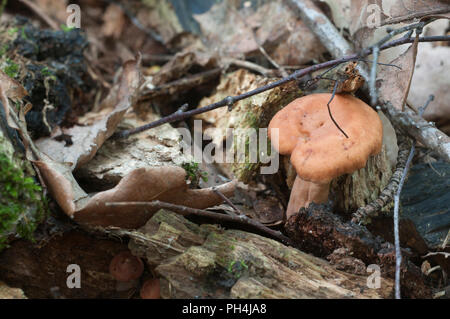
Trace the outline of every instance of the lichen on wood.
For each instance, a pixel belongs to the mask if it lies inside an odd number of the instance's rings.
[[[155,272],[161,280],[161,297],[166,298],[388,298],[392,290],[392,280],[382,278],[381,289],[366,289],[367,277],[345,273],[337,270],[327,262],[275,241],[258,235],[239,230],[220,228],[214,225],[204,224],[199,226],[178,215],[161,209],[145,226],[129,234],[131,239],[129,247],[133,254],[144,258],[149,266],[155,267]]]
[[[34,172],[29,162],[25,160],[21,153],[16,151],[8,135],[8,127],[1,111],[0,118],[0,222],[0,251],[8,246],[8,242],[13,238],[18,237],[33,240],[33,233],[37,226],[42,220],[45,215],[46,207],[45,200],[41,187],[33,180]],[[3,105],[0,106],[3,110]]]
[[[254,129],[257,135],[260,128],[267,128],[271,119],[276,112],[296,98],[301,96],[302,92],[294,81],[284,85],[237,102],[232,107],[231,112],[225,108],[217,109],[194,117],[202,120],[207,123],[203,125],[204,133],[212,138],[212,142],[218,146],[222,146],[224,142],[230,136],[227,136],[227,129],[233,128],[233,151],[238,155],[241,150],[245,150],[244,158],[238,158],[232,163],[219,163],[220,168],[229,176],[233,176],[242,181],[247,183],[251,181],[259,171],[261,164],[260,158],[262,150],[257,149],[258,157],[255,162],[250,156],[249,145],[254,142],[250,140],[248,129]],[[199,107],[221,100],[229,96],[243,93],[272,82],[272,80],[264,77],[255,75],[245,69],[240,69],[236,71],[222,76],[221,81],[215,92],[209,97],[205,98],[200,102]],[[270,152],[270,142],[267,137],[267,152]],[[271,154],[263,154],[267,157]]]

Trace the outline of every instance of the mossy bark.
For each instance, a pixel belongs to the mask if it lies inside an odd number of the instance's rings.
[[[46,207],[41,187],[34,180],[34,172],[30,164],[25,158],[20,150],[20,142],[16,137],[16,132],[7,125],[4,115],[3,109],[3,105],[0,104],[0,206],[0,251],[6,247],[11,239],[19,237],[33,240],[33,232],[44,216]]]
[[[294,248],[285,246],[278,242],[255,234],[233,229],[225,230],[213,225],[206,224],[199,226],[181,216],[161,209],[147,224],[136,232],[129,234],[132,239],[128,246],[134,254],[145,259],[148,265],[155,268],[155,272],[161,280],[161,297],[166,298],[388,298],[392,291],[392,280],[382,279],[381,289],[367,289],[367,277],[351,274],[336,270],[326,261],[304,253]]]

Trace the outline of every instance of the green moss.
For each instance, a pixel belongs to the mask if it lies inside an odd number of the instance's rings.
[[[181,165],[181,166],[186,172],[186,179],[191,181],[192,184],[197,185],[199,181],[199,179],[201,179],[205,182],[209,181],[208,180],[208,176],[207,178],[208,173],[203,171],[199,168],[199,163],[193,162],[186,162]]]
[[[244,273],[248,272],[249,267],[244,260],[240,260],[236,261],[237,260],[233,260],[229,262],[227,268],[227,272],[232,275],[237,279],[241,277]]]
[[[19,72],[19,65],[15,63],[15,62],[8,58],[5,62],[6,65],[3,68],[3,70],[8,76],[12,78],[16,78],[18,76]]]
[[[44,216],[46,204],[41,194],[41,187],[35,183],[31,177],[26,177],[20,169],[4,154],[0,152],[0,251],[9,245],[7,245],[9,237],[13,234],[22,238],[33,240],[33,233],[37,226]]]
[[[248,127],[258,129],[259,127],[259,122],[258,117],[254,114],[256,113],[248,112],[247,112],[245,116],[244,123],[246,124],[245,127]]]
[[[12,27],[7,30],[8,34],[9,35],[11,36],[17,33],[19,29],[18,27]]]
[[[62,31],[66,33],[66,32],[70,32],[71,30],[75,29],[74,27],[70,27],[65,25],[66,24],[61,24],[60,26]]]

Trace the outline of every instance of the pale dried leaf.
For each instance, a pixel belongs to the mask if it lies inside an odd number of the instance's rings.
[[[109,37],[113,37],[114,39],[118,39],[121,35],[126,21],[124,13],[120,6],[114,4],[110,4],[107,8],[103,16],[103,24],[101,28],[102,35]]]
[[[209,47],[214,47],[221,55],[237,57],[253,57],[260,54],[259,43],[278,64],[286,64],[297,65],[305,63],[317,58],[326,51],[317,39],[289,7],[282,1],[273,1],[251,8],[240,8],[227,1],[223,1],[216,4],[207,12],[193,16],[199,22],[202,33],[206,37]]]
[[[15,101],[20,100],[28,94],[24,87],[20,83],[6,75],[3,71],[0,70],[0,99],[2,103],[5,113],[6,120],[9,126],[15,129],[19,128],[15,122],[11,118],[9,115],[10,108],[8,99]]]
[[[437,127],[447,134],[450,134],[449,123],[450,125],[450,84],[448,75],[450,74],[450,65],[449,61],[450,53],[450,47],[444,46],[437,46],[435,47],[431,44],[422,44],[417,56],[417,61],[410,92],[408,98],[408,103],[417,109],[425,104],[430,94],[433,94],[435,97],[434,101],[430,103],[423,116],[426,120],[436,122]]]
[[[99,112],[92,112],[86,115],[87,118],[98,119],[94,122],[86,126],[81,126],[77,125],[64,131],[64,133],[72,137],[73,144],[67,147],[64,141],[55,141],[54,136],[42,138],[36,141],[36,146],[54,160],[63,163],[71,163],[73,169],[77,168],[90,160],[108,137],[112,135],[127,110],[132,106],[139,87],[139,61],[129,61],[124,64],[122,77],[117,92],[114,108],[111,110],[104,108]]]
[[[158,209],[143,208],[138,206],[106,206],[106,203],[113,202],[119,202],[136,201],[140,202],[158,200],[175,204],[196,208],[205,208],[219,204],[223,201],[218,195],[213,192],[212,188],[202,189],[189,189],[186,180],[186,173],[184,169],[174,166],[162,166],[164,167],[142,168],[136,169],[126,176],[112,189],[98,193],[89,200],[85,207],[74,213],[74,218],[77,222],[103,226],[115,226],[127,228],[136,228],[142,226]],[[221,186],[218,188],[225,196],[229,197],[233,195],[235,185],[234,181]]]
[[[380,95],[380,100],[384,102],[391,102],[394,107],[400,110],[402,110],[409,92],[411,81],[414,71],[418,42],[416,37],[416,41],[409,48],[406,52],[391,62],[392,63],[402,68],[400,70],[391,66],[381,66],[377,78],[377,86],[381,82],[379,89]]]

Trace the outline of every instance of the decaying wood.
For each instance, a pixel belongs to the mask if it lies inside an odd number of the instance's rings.
[[[381,107],[389,117],[392,122],[401,127],[411,136],[426,147],[434,151],[443,159],[448,162],[450,162],[450,137],[435,127],[434,123],[427,122],[422,117],[410,110],[406,110],[403,112],[395,109],[389,102]]]
[[[383,189],[378,197],[374,200],[366,205],[359,207],[353,215],[353,221],[357,223],[367,223],[371,217],[377,216],[388,203],[392,202],[394,195],[397,190],[400,179],[407,160],[410,148],[410,140],[400,136],[399,143],[399,150],[397,158],[397,166],[387,186]]]
[[[26,299],[26,297],[21,289],[17,288],[14,288],[10,287],[3,282],[0,281],[0,299]]]
[[[133,291],[116,291],[117,283],[109,273],[109,263],[116,254],[127,249],[127,245],[116,240],[97,238],[80,230],[68,229],[33,244],[25,240],[18,240],[12,243],[10,248],[0,253],[0,279],[12,287],[20,287],[28,298],[127,298]],[[81,288],[71,289],[67,287],[67,279],[71,273],[66,271],[70,264],[80,265],[81,275]]]
[[[382,278],[380,289],[367,289],[367,276],[360,276],[339,271],[325,261],[261,236],[238,230],[225,230],[213,225],[206,224],[199,226],[176,214],[160,209],[145,226],[129,234],[131,238],[129,247],[134,254],[143,258],[150,267],[156,267],[155,272],[161,280],[161,297],[166,298],[390,298],[392,291],[392,280]]]
[[[374,156],[369,157],[365,167],[356,171],[351,174],[344,175],[338,178],[331,183],[330,190],[333,195],[335,205],[334,210],[350,214],[356,211],[359,207],[364,206],[378,197],[383,189],[387,186],[392,176],[397,158],[398,153],[397,136],[392,125],[382,112],[378,112],[383,124],[383,143],[381,152]]]
[[[285,228],[288,233],[290,238],[299,244],[299,248],[303,251],[314,254],[321,257],[325,257],[333,253],[336,249],[345,248],[351,252],[351,256],[360,260],[367,265],[374,264],[380,267],[382,276],[393,279],[395,271],[395,251],[393,245],[385,241],[380,237],[376,237],[363,226],[352,223],[346,223],[337,215],[329,211],[325,206],[312,204],[306,209],[302,208],[299,213],[292,216],[286,223]],[[402,293],[406,298],[431,298],[431,289],[426,285],[425,280],[419,268],[407,259],[407,255],[411,255],[411,253],[403,252],[404,258],[401,268],[402,276],[401,275]]]

